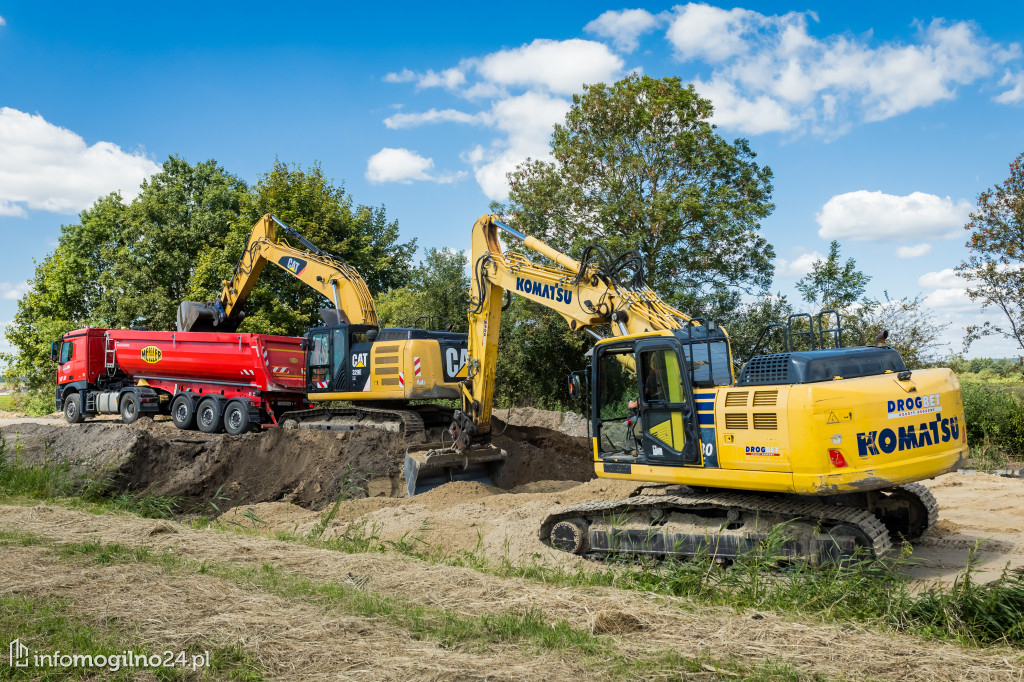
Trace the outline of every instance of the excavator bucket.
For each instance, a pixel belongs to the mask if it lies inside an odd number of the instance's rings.
[[[182,301],[179,306],[177,313],[177,331],[183,332],[198,331],[215,331],[214,322],[216,318],[216,313],[212,305],[208,303],[189,301]]]
[[[222,319],[214,305],[206,302],[183,301],[179,306],[177,313],[177,331],[184,332],[234,332],[244,314],[240,314],[237,318]]]
[[[451,448],[444,448],[413,452],[407,452],[404,465],[404,471],[408,494],[411,497],[427,491],[449,482],[466,480],[477,481],[489,485],[497,485],[501,470],[508,454],[499,448],[487,444],[472,446],[462,451]]]

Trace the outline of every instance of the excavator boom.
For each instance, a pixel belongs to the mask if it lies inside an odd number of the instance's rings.
[[[329,324],[347,323],[373,325],[378,323],[372,295],[358,271],[343,260],[320,249],[271,214],[265,214],[253,227],[230,280],[222,281],[222,292],[211,302],[182,302],[178,308],[177,331],[234,331],[244,318],[243,307],[267,263],[272,262],[320,293],[333,303],[333,308],[322,309],[321,313]],[[301,249],[288,244],[289,238],[303,245]]]

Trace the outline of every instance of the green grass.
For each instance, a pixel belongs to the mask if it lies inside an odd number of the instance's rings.
[[[59,653],[109,657],[129,650],[140,656],[161,655],[164,649],[150,647],[140,641],[139,627],[133,623],[107,618],[94,622],[75,612],[74,605],[67,600],[53,597],[31,597],[24,595],[0,595],[0,642],[10,642],[18,638],[32,652],[42,654]],[[215,646],[207,642],[195,641],[184,648],[188,669],[182,667],[150,669],[156,678],[162,680],[206,679],[226,679],[250,682],[265,679],[265,671],[253,657],[245,653],[241,645]],[[9,668],[4,660],[2,670],[6,679],[23,680],[56,680],[88,678],[118,680],[135,680],[140,668],[121,667],[120,661],[105,668],[59,667],[44,664],[38,667]],[[209,650],[210,667],[191,668],[192,656],[202,655]]]
[[[0,396],[0,411],[13,411],[15,404],[15,396],[12,394],[5,394]]]
[[[50,501],[69,498],[73,506],[83,507],[96,513],[111,511],[124,511],[148,518],[171,519],[179,512],[177,498],[126,492],[108,494],[106,485],[90,479],[74,475],[68,462],[45,455],[41,463],[26,463],[22,456],[22,447],[19,441],[10,446],[6,439],[0,436],[0,499],[12,500],[19,498]]]

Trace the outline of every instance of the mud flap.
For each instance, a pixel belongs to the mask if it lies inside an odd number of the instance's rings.
[[[433,449],[415,452],[407,452],[404,464],[404,471],[408,496],[415,496],[449,482],[465,480],[476,481],[489,485],[496,485],[502,468],[507,456],[505,451],[490,445],[483,445],[469,448],[461,452],[453,448]]]

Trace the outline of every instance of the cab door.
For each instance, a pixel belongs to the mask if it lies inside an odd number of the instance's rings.
[[[638,342],[635,347],[637,378],[640,384],[639,401],[642,430],[640,445],[644,456],[653,464],[696,464],[700,462],[699,428],[689,371],[684,371],[678,344],[669,339],[651,339]]]

